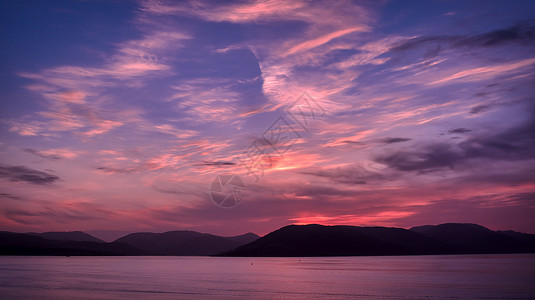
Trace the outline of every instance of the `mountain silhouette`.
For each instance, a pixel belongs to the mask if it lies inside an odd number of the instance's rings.
[[[109,243],[104,242],[88,234],[79,231],[69,232],[25,233],[16,233],[2,231],[0,235],[0,255],[193,255],[214,255],[254,241],[259,237],[252,233],[231,237],[224,237],[191,231],[174,231],[163,233],[133,233]]]
[[[171,231],[163,233],[142,232],[129,234],[110,243],[104,242],[88,234],[78,231],[69,232],[19,233],[0,231],[0,255],[144,255],[221,256],[350,256],[452,254],[499,253],[535,253],[535,235],[511,231],[494,231],[477,224],[448,223],[439,225],[425,225],[406,229],[387,227],[328,226],[314,224],[306,225],[288,225],[261,237],[252,233],[231,237],[225,237],[192,231]]]
[[[54,240],[69,241],[84,241],[104,243],[104,241],[97,238],[87,233],[80,231],[73,231],[69,232],[51,232],[37,233],[31,232],[27,234],[29,234],[42,237],[48,239]]]
[[[290,225],[277,230],[253,242],[230,251],[219,255],[224,256],[346,256],[369,255],[405,255],[438,254],[500,253],[518,253],[535,252],[535,243],[532,242],[535,235],[516,233],[495,232],[477,224],[455,224],[451,223],[434,226],[430,225],[411,228],[410,230],[384,227],[328,226],[312,224],[308,225]]]
[[[524,234],[512,232],[494,231],[480,225],[467,223],[447,223],[434,226],[428,225],[410,228],[410,230],[455,247],[461,250],[465,253],[504,253],[527,252],[534,248],[535,244],[533,240],[535,235]]]
[[[127,244],[119,243],[108,243],[89,241],[76,241],[49,239],[31,234],[5,232],[0,232],[0,254],[3,255],[89,255],[140,255],[147,254]]]
[[[127,244],[154,255],[214,255],[222,252],[231,250],[242,245],[249,243],[260,237],[252,233],[248,233],[240,236],[230,237],[224,237],[192,231],[171,231],[163,233],[133,233],[118,239],[114,242],[118,242]]]

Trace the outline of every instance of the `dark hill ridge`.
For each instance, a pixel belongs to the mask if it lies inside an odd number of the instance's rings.
[[[93,256],[100,255],[141,255],[147,254],[129,245],[121,243],[107,243],[88,241],[70,241],[49,239],[31,234],[27,234],[7,232],[0,232],[0,255],[7,255],[89,255]]]
[[[501,234],[507,235],[512,237],[526,241],[535,244],[535,235],[518,232],[510,230],[506,230],[508,231],[495,231]]]
[[[250,233],[234,237],[224,237],[191,231],[171,231],[163,233],[134,233],[118,239],[115,242],[125,243],[154,255],[215,255],[222,252],[231,250],[235,248],[251,242],[259,238],[256,234]]]
[[[275,231],[251,243],[238,248],[228,253],[231,256],[332,256],[355,255],[385,255],[402,251],[403,250],[393,244],[378,240],[361,233],[353,227],[349,226],[339,226],[334,230],[330,227],[318,225],[290,225]]]
[[[420,254],[438,254],[449,253],[453,251],[449,246],[437,241],[433,240],[415,232],[398,228],[341,226],[327,226],[313,224],[309,225],[290,225],[275,231],[251,243],[224,254],[230,256],[342,256],[365,255],[397,255]]]
[[[464,250],[465,253],[500,253],[529,252],[535,250],[535,235],[526,234],[510,231],[493,231],[480,225],[465,223],[448,223],[434,226],[429,225],[416,227],[409,229],[433,239],[437,240]]]
[[[70,232],[51,232],[37,233],[31,232],[27,234],[29,234],[42,237],[48,239],[52,240],[71,241],[85,241],[103,243],[105,242],[89,234],[85,233],[81,231],[72,231]]]
[[[256,235],[251,233],[233,237],[225,237],[191,231],[173,231],[162,233],[135,233],[124,236],[111,243],[96,241],[82,232],[31,234],[0,232],[0,255],[208,255],[235,256],[345,256],[368,255],[408,255],[441,254],[508,253],[535,253],[535,235],[511,231],[493,231],[476,224],[449,223],[438,225],[430,225],[414,227],[409,230],[399,228],[343,226],[303,225],[292,225],[281,228],[260,238]]]
[[[347,256],[370,255],[404,255],[437,254],[499,253],[518,253],[535,252],[534,235],[529,234],[496,232],[475,224],[454,224],[450,223],[434,226],[430,225],[415,227],[410,230],[397,228],[377,227],[338,226],[308,225],[290,225],[275,231],[251,243],[220,255],[224,256]]]
[[[173,231],[164,233],[134,233],[121,238],[111,243],[107,243],[95,238],[88,234],[81,232],[22,233],[0,232],[0,255],[214,255],[224,251],[228,251],[258,239],[257,235],[250,233],[233,237],[224,237],[190,231]]]
[[[225,238],[238,243],[241,245],[244,245],[254,241],[261,237],[253,233],[250,232],[242,235],[230,237],[227,237]]]

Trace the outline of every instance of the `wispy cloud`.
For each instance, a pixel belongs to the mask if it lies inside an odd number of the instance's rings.
[[[57,160],[65,158],[73,158],[77,156],[78,156],[78,152],[72,151],[68,149],[53,149],[38,151],[34,149],[26,148],[28,149],[24,149],[24,151],[35,155],[44,158],[52,160]]]
[[[87,138],[106,133],[125,124],[122,120],[118,120],[117,115],[108,112],[114,100],[110,94],[121,85],[140,86],[139,78],[146,79],[151,76],[161,76],[162,72],[171,73],[171,66],[166,62],[170,51],[182,47],[182,42],[191,38],[182,32],[158,30],[154,30],[140,39],[128,41],[117,45],[116,51],[102,63],[101,67],[85,67],[68,65],[49,68],[36,73],[24,72],[19,72],[19,76],[37,81],[37,84],[28,85],[27,89],[40,95],[48,101],[48,110],[37,112],[37,117],[25,116],[34,120],[25,124],[15,120],[11,120],[11,131],[28,136],[49,135],[54,132],[75,132]]]
[[[512,62],[490,66],[481,67],[464,70],[434,81],[428,84],[441,84],[448,83],[452,81],[461,79],[465,82],[467,81],[484,80],[497,77],[498,76],[510,73],[521,71],[523,67],[529,66],[535,63],[535,58],[532,58],[519,61]]]
[[[159,14],[191,15],[212,21],[217,22],[227,21],[232,22],[261,22],[267,19],[278,19],[286,17],[290,15],[297,10],[303,8],[306,4],[301,1],[294,1],[290,3],[286,1],[276,0],[259,0],[255,1],[249,1],[245,3],[240,3],[224,5],[216,3],[210,3],[207,1],[196,1],[186,2],[178,4],[172,1],[144,1],[142,9],[147,12]]]
[[[18,166],[0,165],[0,178],[4,178],[10,181],[15,182],[24,182],[39,185],[44,185],[54,183],[60,179],[58,176],[26,167],[24,166]]]
[[[362,26],[362,27],[342,29],[307,41],[301,43],[289,49],[286,53],[286,55],[289,55],[304,51],[306,51],[325,44],[336,38],[349,34],[356,31],[365,31],[370,30],[366,27]]]

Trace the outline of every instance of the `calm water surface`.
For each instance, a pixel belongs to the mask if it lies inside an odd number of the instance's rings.
[[[535,254],[515,255],[469,255],[308,258],[227,258],[205,257],[0,257],[0,299],[202,299],[206,298],[249,299],[331,299],[352,298],[375,299],[535,299]]]

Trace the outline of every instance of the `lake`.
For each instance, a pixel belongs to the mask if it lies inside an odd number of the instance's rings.
[[[176,257],[27,257],[6,256],[0,257],[0,299],[191,299],[214,298],[237,299],[339,299],[343,298],[382,299],[535,299],[535,254],[511,254],[507,255],[458,255],[424,256],[276,258]]]

